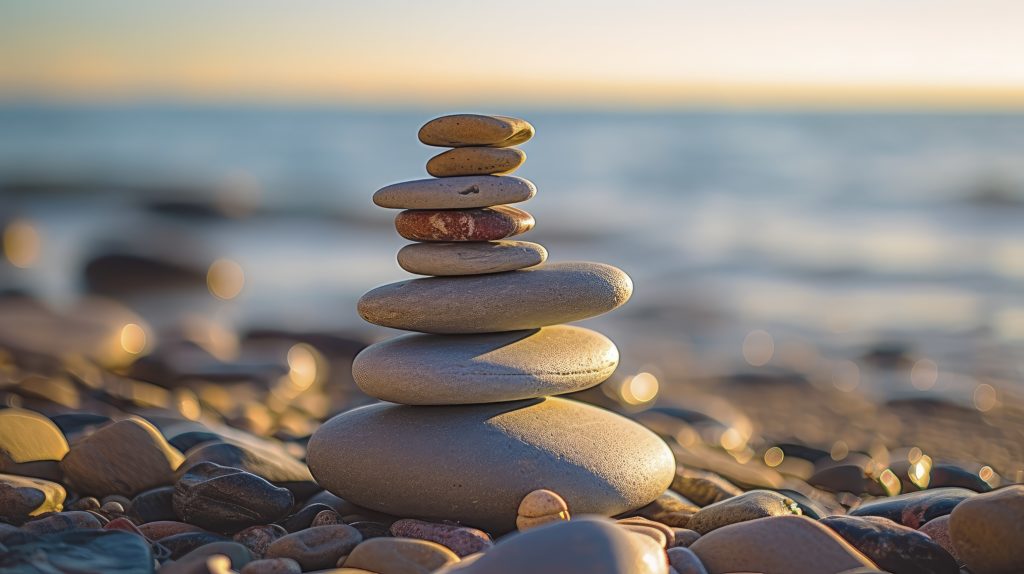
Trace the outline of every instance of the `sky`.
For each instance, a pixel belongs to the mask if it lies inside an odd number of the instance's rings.
[[[1024,107],[1024,3],[1020,0],[697,0],[605,2],[600,0],[432,1],[372,0],[204,0],[149,1],[125,0],[0,0],[0,98],[93,100],[160,99],[321,101],[364,104],[469,103],[484,101],[634,105],[795,103],[963,105]]]

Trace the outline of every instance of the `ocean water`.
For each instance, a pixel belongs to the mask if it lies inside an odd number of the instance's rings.
[[[759,365],[766,332],[771,361],[795,360],[806,350],[838,360],[855,358],[879,345],[896,344],[937,363],[939,370],[1018,383],[1024,375],[1024,115],[825,112],[806,113],[738,111],[597,112],[501,110],[533,121],[538,135],[523,147],[529,158],[517,174],[536,182],[539,195],[522,206],[537,217],[537,229],[522,238],[545,244],[554,260],[585,259],[617,264],[633,277],[637,293],[627,307],[592,322],[634,353],[636,369],[680,362],[695,373],[712,372],[724,365]],[[241,295],[224,303],[205,293],[148,311],[156,324],[186,313],[208,313],[238,328],[270,325],[301,329],[366,329],[353,311],[357,296],[375,285],[409,277],[393,260],[401,241],[390,224],[394,213],[375,207],[369,199],[376,189],[392,182],[425,177],[424,162],[438,151],[418,143],[415,132],[425,120],[450,110],[395,111],[255,106],[72,106],[0,106],[0,221],[29,221],[40,237],[39,256],[24,270],[0,265],[0,287],[27,289],[59,306],[73,300],[81,290],[81,266],[96,253],[127,251],[205,266],[218,257],[236,261],[246,273]],[[169,214],[154,204],[230,205],[241,217],[217,218]]]

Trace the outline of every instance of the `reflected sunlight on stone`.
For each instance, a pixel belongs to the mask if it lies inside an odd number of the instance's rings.
[[[41,244],[39,232],[33,224],[27,220],[15,219],[4,228],[2,239],[3,252],[8,261],[14,266],[20,268],[27,268],[32,266],[38,259]]]
[[[773,468],[779,466],[785,458],[784,453],[780,447],[772,447],[766,451],[764,455],[764,461],[766,465]]]
[[[223,300],[233,299],[242,291],[245,281],[244,271],[238,263],[229,259],[217,259],[210,267],[207,274],[207,285],[211,294]]]

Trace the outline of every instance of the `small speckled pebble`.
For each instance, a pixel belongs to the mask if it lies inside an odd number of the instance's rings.
[[[561,496],[554,492],[546,489],[538,489],[526,495],[519,505],[516,522],[517,529],[525,530],[548,523],[569,520],[570,516],[567,504]]]

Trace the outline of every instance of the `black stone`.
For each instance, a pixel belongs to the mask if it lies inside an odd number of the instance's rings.
[[[194,466],[177,481],[173,498],[174,511],[184,521],[217,532],[236,532],[249,526],[274,522],[287,515],[294,503],[294,497],[289,490],[275,486],[259,476],[235,468],[225,467],[209,462],[201,462]]]
[[[173,508],[173,497],[175,490],[173,486],[155,488],[141,493],[133,498],[127,512],[128,517],[139,524],[157,521],[177,521],[178,517]]]
[[[867,556],[881,568],[893,574],[959,574],[959,568],[954,558],[927,535],[882,517],[832,516],[819,521],[833,530],[848,542]]]
[[[145,539],[129,532],[109,530],[72,530],[64,532],[39,536],[21,543],[9,545],[5,552],[0,552],[0,571],[30,574],[52,574],[58,572],[65,572],[77,574],[150,574],[154,572],[154,557]]]
[[[170,560],[176,560],[195,549],[206,544],[230,540],[229,538],[208,532],[185,532],[177,534],[159,539],[159,545],[164,547],[169,553]]]
[[[963,488],[939,488],[925,491],[904,494],[882,499],[861,506],[851,511],[849,515],[858,516],[881,516],[908,527],[915,529],[935,518],[949,514],[957,504],[976,493]]]
[[[321,503],[315,503],[306,506],[294,514],[278,523],[286,529],[290,533],[306,529],[310,526],[316,515],[325,510],[335,511],[332,507]]]

